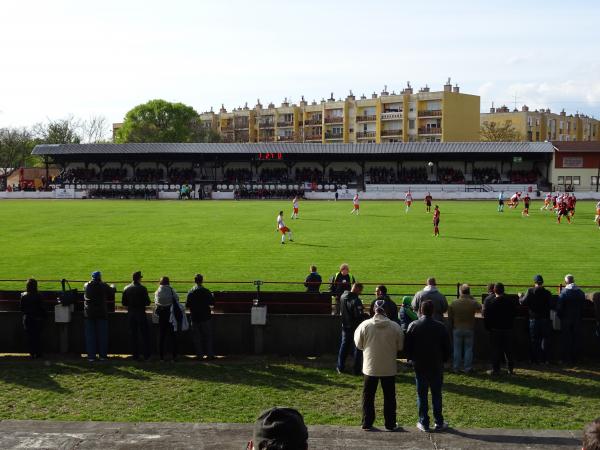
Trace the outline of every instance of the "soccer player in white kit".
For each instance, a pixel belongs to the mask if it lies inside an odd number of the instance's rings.
[[[413,200],[412,195],[410,191],[408,191],[405,195],[405,204],[406,208],[405,209],[405,213],[409,213],[408,212],[411,206]]]
[[[278,216],[277,217],[277,229],[281,234],[281,244],[285,244],[285,236],[287,232],[289,235],[289,242],[293,242],[291,230],[285,225],[283,218],[283,211],[280,211]]]
[[[292,203],[293,203],[293,212],[291,216],[291,219],[298,219],[299,201],[298,196],[295,196]]]
[[[357,192],[353,199],[353,208],[350,214],[356,213],[356,215],[359,215],[359,196]]]

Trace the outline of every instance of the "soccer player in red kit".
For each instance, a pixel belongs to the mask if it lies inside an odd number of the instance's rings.
[[[524,208],[522,212],[522,216],[529,216],[529,208],[531,199],[528,193],[527,192],[523,198],[524,206]]]
[[[434,231],[434,235],[435,237],[439,237],[439,232],[440,212],[439,207],[437,204],[434,209],[433,218]]]
[[[572,223],[570,218],[566,199],[563,197],[561,197],[558,202],[558,216],[557,220],[560,225],[561,222],[561,218],[566,216],[568,223]]]
[[[429,213],[431,212],[432,197],[430,193],[431,192],[427,192],[427,195],[426,195],[424,200],[426,205],[426,212]]]

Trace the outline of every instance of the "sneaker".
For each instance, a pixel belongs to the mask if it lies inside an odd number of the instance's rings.
[[[418,430],[429,433],[430,431],[429,427],[424,426],[421,422],[417,422],[416,426]]]
[[[294,240],[293,239],[289,239],[290,242],[294,242]]]
[[[443,422],[443,423],[435,425],[434,430],[436,432],[440,432],[444,431],[448,429],[448,424],[447,422]]]
[[[343,374],[344,371],[338,367],[336,367],[336,372],[339,374]]]
[[[281,243],[282,245],[286,243],[282,241]]]

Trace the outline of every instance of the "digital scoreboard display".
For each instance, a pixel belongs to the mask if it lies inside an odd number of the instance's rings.
[[[276,153],[266,152],[261,152],[259,153],[258,154],[258,159],[261,160],[283,160],[283,154],[280,152]]]

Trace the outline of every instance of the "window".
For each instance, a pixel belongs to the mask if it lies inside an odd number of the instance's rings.
[[[537,143],[540,139],[540,133],[538,130],[536,133],[536,141]]]
[[[558,176],[558,183],[559,185],[563,185],[564,183],[564,176]]]
[[[409,129],[415,129],[415,120],[413,119],[409,119]]]
[[[572,180],[572,184],[575,185],[580,185],[580,176],[573,176]]]
[[[598,177],[596,176],[591,176],[591,186],[593,187],[597,185],[598,183]]]

